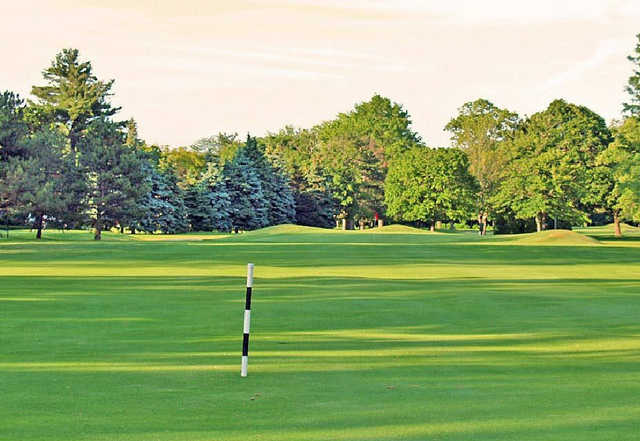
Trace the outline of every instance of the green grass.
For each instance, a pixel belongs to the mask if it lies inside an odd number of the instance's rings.
[[[624,240],[616,240],[610,227],[577,230],[597,240],[597,244],[574,233],[560,241],[531,236],[479,237],[471,232],[431,233],[394,226],[360,232],[331,231],[285,226],[240,235],[124,236],[107,232],[103,243],[92,242],[90,232],[47,232],[39,243],[29,231],[12,231],[10,239],[0,239],[0,440],[37,440],[226,441],[237,440],[637,440],[640,423],[640,231],[631,229]],[[246,262],[256,263],[249,377],[239,377]]]

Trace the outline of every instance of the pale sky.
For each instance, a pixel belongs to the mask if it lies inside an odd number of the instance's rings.
[[[80,48],[82,58],[91,60],[99,79],[116,79],[114,103],[123,107],[119,117],[137,119],[141,136],[149,142],[180,146],[220,131],[259,134],[277,130],[288,124],[305,128],[331,118],[378,93],[404,105],[412,117],[414,127],[429,146],[449,146],[449,135],[442,129],[463,103],[481,97],[524,115],[544,109],[555,97],[588,106],[608,120],[620,117],[621,104],[626,98],[623,88],[633,68],[625,57],[633,51],[640,28],[640,0],[461,0],[457,1],[433,0],[179,0],[81,0],[0,0],[0,60],[0,90],[10,89],[28,98],[31,85],[43,84],[41,72],[63,47]]]

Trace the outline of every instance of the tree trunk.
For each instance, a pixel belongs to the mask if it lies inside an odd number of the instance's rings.
[[[449,229],[451,230],[455,230],[455,225],[454,221],[450,221],[449,224]]]
[[[41,239],[42,235],[43,221],[43,215],[41,214],[37,216],[35,226],[37,230],[36,239]]]
[[[346,230],[347,228],[347,222],[346,218],[343,218],[342,221],[342,230]]]
[[[486,235],[487,227],[487,223],[488,215],[485,211],[482,215],[481,231],[481,235],[484,236]]]
[[[436,221],[435,220],[433,221],[432,222],[430,226],[430,231],[433,232],[435,231],[435,225]]]
[[[120,225],[120,234],[124,234],[124,226],[122,225]]]
[[[619,213],[616,210],[613,214],[614,220],[614,228],[615,236],[618,237],[622,237],[622,233],[621,229]]]
[[[94,240],[98,241],[101,240],[102,225],[100,216],[98,215],[96,220],[95,227],[95,231]]]
[[[535,219],[537,232],[541,232],[541,224],[542,220],[541,219],[541,215],[540,213],[535,216]]]

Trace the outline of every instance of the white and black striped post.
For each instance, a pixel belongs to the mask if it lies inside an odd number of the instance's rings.
[[[250,325],[251,303],[252,288],[253,280],[254,264],[250,263],[247,266],[246,302],[245,304],[243,336],[242,357],[241,376],[246,378],[248,369],[248,351],[249,341]]]

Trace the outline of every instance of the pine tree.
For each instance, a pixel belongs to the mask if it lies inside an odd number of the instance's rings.
[[[27,135],[28,129],[27,125],[24,119],[24,102],[18,95],[8,91],[0,93],[0,160],[5,159],[11,156],[19,156],[23,154],[23,146],[20,141]]]
[[[144,184],[144,175],[142,162],[134,150],[124,145],[124,137],[116,124],[105,119],[94,120],[89,126],[87,134],[80,139],[80,150],[79,163],[86,175],[88,208],[95,230],[95,240],[101,240],[101,231],[115,225],[124,215],[126,208],[132,206],[146,190]]]
[[[18,192],[14,202],[13,209],[30,217],[34,220],[33,227],[37,231],[36,238],[41,239],[44,225],[47,220],[55,220],[56,216],[66,212],[67,208],[68,197],[66,193],[64,177],[66,163],[63,156],[63,150],[66,144],[64,138],[54,131],[44,130],[35,133],[24,140],[23,148],[25,156],[21,158],[15,157],[8,161],[9,169],[11,175],[12,185]]]
[[[632,76],[628,80],[627,87],[626,85],[625,90],[630,96],[630,103],[623,103],[623,111],[630,116],[640,116],[640,34],[636,34],[637,41],[633,56],[632,54],[626,58],[634,64],[634,68]]]
[[[72,151],[76,151],[76,146],[92,121],[110,117],[120,109],[112,106],[109,102],[114,80],[101,81],[94,75],[92,66],[90,61],[81,62],[79,58],[79,51],[75,49],[63,49],[43,72],[43,76],[47,83],[45,86],[32,86],[32,94],[39,100],[33,107],[38,108],[42,116],[47,118],[52,122],[58,123],[64,126],[67,133]]]
[[[137,123],[132,117],[126,122],[127,133],[126,137],[125,144],[126,145],[132,148],[138,148],[142,146],[142,142],[138,137]]]

